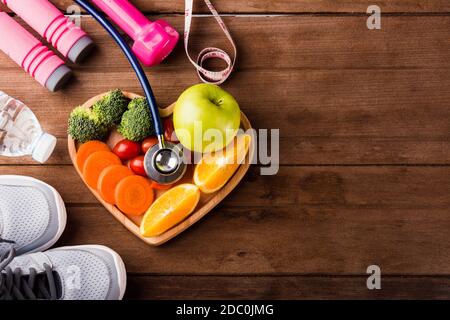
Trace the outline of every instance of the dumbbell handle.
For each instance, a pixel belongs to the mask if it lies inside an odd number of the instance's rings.
[[[46,47],[42,43],[11,17],[7,13],[0,11],[0,50],[5,53],[14,61],[38,81],[41,85],[46,86],[51,90],[54,90],[53,86],[47,86],[47,82],[58,68],[62,68],[64,64],[62,60]],[[56,82],[62,79],[58,78]],[[69,72],[68,69],[64,71]]]
[[[74,57],[71,53],[72,49],[77,51],[76,44],[81,45],[79,41],[88,36],[82,29],[71,22],[69,18],[64,16],[52,3],[47,0],[0,0],[0,1],[6,5],[51,44],[65,57],[69,57],[75,63],[78,57],[73,51]],[[90,39],[85,42],[92,42]],[[86,47],[89,45],[86,43]]]
[[[138,39],[140,34],[149,26],[150,22],[148,18],[144,15],[133,5],[129,1],[125,0],[93,0],[92,2],[103,11],[126,33],[134,40]]]

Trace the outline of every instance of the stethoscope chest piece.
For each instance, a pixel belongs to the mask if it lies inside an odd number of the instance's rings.
[[[148,150],[145,156],[144,163],[145,171],[150,178],[160,184],[166,185],[175,183],[182,178],[186,171],[187,167],[182,149],[178,146],[169,142],[165,142],[162,148],[158,143]]]

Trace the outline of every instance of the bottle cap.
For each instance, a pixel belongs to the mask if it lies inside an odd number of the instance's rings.
[[[37,161],[41,163],[42,163],[46,162],[53,152],[55,148],[57,140],[56,137],[46,133],[43,133],[37,142],[35,147],[32,153],[32,158]]]

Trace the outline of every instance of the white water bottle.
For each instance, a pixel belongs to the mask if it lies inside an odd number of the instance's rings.
[[[0,91],[0,156],[16,157],[20,156],[31,155],[33,159],[41,163],[46,162],[55,148],[57,139],[53,136],[47,133],[43,132],[41,127],[34,113],[22,102],[15,99]]]

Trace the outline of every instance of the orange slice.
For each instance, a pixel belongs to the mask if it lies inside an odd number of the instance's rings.
[[[200,199],[200,192],[198,187],[192,184],[181,184],[167,191],[154,202],[145,214],[141,223],[140,230],[141,234],[145,237],[153,237],[161,234],[170,229],[182,221],[194,211]]]
[[[197,165],[194,172],[194,182],[200,189],[203,193],[213,193],[221,189],[233,175],[246,158],[251,142],[251,136],[246,133],[235,138],[233,143],[229,145],[226,149],[219,152],[204,155],[203,157]]]

